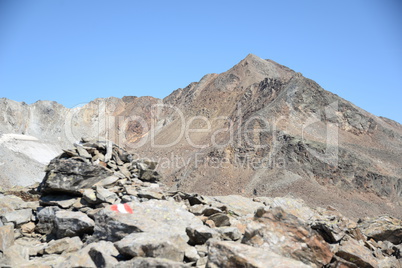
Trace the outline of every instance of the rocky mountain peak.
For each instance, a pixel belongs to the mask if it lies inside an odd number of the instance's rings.
[[[402,156],[402,126],[395,122],[377,117],[320,87],[317,83],[278,63],[250,54],[226,72],[206,75],[199,81],[177,90],[162,100],[150,97],[130,97],[97,99],[83,106],[72,109],[50,103],[31,105],[0,99],[0,177],[7,182],[17,182],[26,185],[43,177],[43,163],[48,161],[64,147],[72,144],[84,136],[100,140],[111,140],[122,147],[160,162],[160,173],[165,174],[164,181],[171,188],[211,195],[241,194],[247,196],[283,196],[289,194],[305,199],[310,205],[331,205],[342,210],[346,216],[373,216],[386,212],[395,216],[401,216],[402,178],[400,163]],[[11,136],[7,134],[25,135],[31,137]],[[155,113],[155,107],[164,107]],[[14,167],[27,166],[25,170]]]

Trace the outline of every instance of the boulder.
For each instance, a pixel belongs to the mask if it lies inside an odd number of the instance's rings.
[[[77,200],[77,198],[73,196],[62,194],[51,194],[49,195],[45,195],[41,196],[39,205],[44,206],[58,206],[62,208],[67,209],[71,207]]]
[[[3,253],[3,259],[0,259],[0,264],[5,265],[2,267],[21,267],[29,261],[29,248],[26,247],[21,245],[15,244],[7,248]]]
[[[16,240],[15,239],[15,244],[16,244],[23,247],[23,248],[28,250],[28,255],[31,256],[43,255],[44,251],[44,250],[47,246],[47,243],[42,243],[39,239],[35,238],[27,237],[23,237]]]
[[[90,204],[95,204],[99,203],[99,201],[96,194],[95,190],[91,189],[83,189],[82,192],[82,198],[87,202]]]
[[[55,240],[50,241],[47,246],[44,250],[46,254],[59,254],[65,252],[71,252],[79,250],[81,248],[83,244],[80,238],[76,236],[74,237],[66,237],[61,239]]]
[[[151,182],[157,182],[161,179],[161,175],[158,172],[158,171],[151,169],[144,169],[146,170],[141,170],[140,177],[140,178],[142,181]]]
[[[113,206],[109,206],[95,214],[95,219],[96,225],[94,235],[97,239],[112,241],[117,241],[134,232],[147,232],[168,233],[171,235],[180,235],[185,241],[189,241],[186,232],[186,227],[192,225],[202,225],[201,221],[179,204],[171,200],[150,200],[143,202],[134,202],[126,203],[132,211],[132,213],[124,213],[113,210]]]
[[[200,258],[200,257],[198,253],[196,248],[194,247],[187,247],[184,253],[185,258],[185,262],[187,260],[191,262],[197,262]]]
[[[226,226],[230,226],[230,221],[229,216],[224,213],[216,213],[218,214],[214,214],[208,218],[208,219],[213,221],[215,226],[218,227]]]
[[[262,248],[258,248],[230,241],[213,241],[209,242],[208,259],[206,266],[208,268],[221,268],[244,267],[262,268],[273,267],[279,267],[305,268],[311,267],[299,261],[282,256],[268,250]]]
[[[161,233],[154,233],[146,232],[144,233],[135,233],[131,234],[119,241],[115,243],[116,247],[121,254],[126,255],[132,257],[145,257],[162,258],[169,259],[175,261],[184,261],[184,256],[185,250],[189,247],[186,242],[181,236],[177,235],[173,235]]]
[[[137,194],[137,196],[141,198],[154,199],[159,199],[157,200],[165,199],[165,197],[161,190],[149,187],[141,189],[140,189]]]
[[[277,197],[273,198],[267,197],[259,197],[252,199],[257,202],[261,202],[265,205],[271,208],[278,207],[282,208],[285,212],[293,215],[297,217],[301,221],[305,223],[311,219],[312,217],[316,215],[316,212],[309,207],[305,205],[304,201],[301,199],[297,199],[286,197]]]
[[[402,243],[402,220],[398,219],[388,216],[382,216],[377,218],[366,219],[359,223],[358,226],[361,230],[368,238],[372,238],[377,241],[388,241],[392,243],[397,245]]]
[[[333,255],[328,245],[321,236],[309,227],[301,222],[294,216],[285,212],[280,208],[277,207],[265,212],[261,217],[255,218],[255,222],[248,225],[242,240],[243,243],[257,247],[265,248],[265,249],[276,253],[283,256],[291,257],[309,265],[319,266],[320,267],[329,263]]]
[[[38,222],[36,226],[36,232],[43,234],[49,234],[53,232],[54,228],[54,224],[55,216],[56,212],[61,210],[59,207],[55,206],[52,206],[48,207],[42,208],[38,210],[37,215]]]
[[[105,178],[101,180],[95,184],[94,183],[95,188],[97,186],[102,186],[104,187],[109,186],[113,184],[119,180],[119,177],[118,177],[114,175],[112,176],[110,176]]]
[[[34,232],[36,226],[35,223],[31,222],[24,224],[21,226],[21,232],[24,234],[30,234]]]
[[[337,211],[333,209],[324,209],[318,208],[314,216],[310,217],[309,221],[307,222],[310,227],[320,233],[323,238],[329,243],[338,243],[347,233],[352,234],[361,239],[365,239],[360,233],[359,229],[356,228],[357,224],[354,222],[346,218],[341,214]]]
[[[114,193],[106,189],[101,186],[96,186],[96,195],[97,199],[103,202],[107,203],[112,204],[118,201],[119,200],[118,196]]]
[[[85,214],[81,212],[65,211],[57,211],[55,215],[55,220],[54,218],[56,236],[59,238],[68,237],[79,236],[85,234],[92,234],[95,224],[96,223]]]
[[[236,227],[222,227],[215,229],[220,233],[223,240],[229,240],[236,241],[241,239],[242,238],[242,234],[238,228]]]
[[[45,177],[40,186],[40,191],[43,193],[64,192],[77,195],[81,195],[80,189],[91,188],[96,183],[108,177],[113,175],[113,172],[100,165],[94,165],[88,162],[83,162],[76,159],[70,158],[65,159],[61,158],[56,158],[51,161],[47,168]]]
[[[0,195],[0,215],[4,215],[5,213],[14,211],[15,210],[20,209],[24,207],[25,203],[22,199],[18,197],[13,195],[9,195],[3,196]]]
[[[147,268],[151,267],[164,268],[188,268],[189,266],[184,264],[180,262],[173,261],[168,259],[158,258],[150,258],[136,257],[138,258],[133,258],[132,260],[124,262],[120,262],[114,267],[119,268]]]
[[[91,243],[80,250],[74,253],[70,253],[66,259],[61,265],[57,266],[57,268],[72,267],[82,267],[91,268],[104,267],[106,268],[111,267],[115,267],[118,263],[116,258],[119,253],[112,243],[108,241],[100,241],[95,243]]]
[[[18,226],[19,225],[26,223],[30,221],[31,221],[33,215],[32,213],[32,209],[18,209],[20,210],[16,210],[8,212],[0,216],[1,220],[4,224],[7,223],[12,223]]]
[[[378,263],[371,251],[362,244],[355,240],[350,238],[342,240],[342,241],[336,255],[337,256],[347,261],[356,265],[357,267],[368,268],[378,267]]]
[[[254,214],[255,210],[258,210],[256,209],[262,205],[258,202],[254,202],[252,199],[248,198],[238,195],[229,195],[227,196],[217,196],[211,197],[208,201],[212,206],[217,207],[219,208],[219,204],[226,207],[228,212],[232,213],[237,216]]]
[[[186,228],[186,232],[189,238],[189,244],[192,245],[201,245],[206,243],[209,239],[218,237],[218,232],[204,225],[197,225],[195,226],[190,226]]]
[[[3,252],[8,248],[14,244],[14,230],[13,226],[9,225],[5,225],[7,226],[1,226],[0,229],[0,251]]]

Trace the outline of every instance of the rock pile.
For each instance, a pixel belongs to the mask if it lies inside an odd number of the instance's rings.
[[[125,151],[112,143],[83,141],[72,150],[66,150],[48,165],[45,178],[35,193],[35,188],[0,194],[0,264],[4,267],[210,267],[402,267],[402,221],[391,217],[382,217],[355,222],[346,218],[334,209],[311,209],[300,200],[289,198],[274,198],[262,197],[251,199],[239,196],[204,196],[179,192],[170,192],[158,182],[161,177],[156,170],[156,163],[145,160],[137,160]]]

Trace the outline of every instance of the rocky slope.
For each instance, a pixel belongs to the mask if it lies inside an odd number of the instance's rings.
[[[402,158],[402,126],[392,120],[372,115],[349,102],[323,89],[315,82],[288,68],[270,60],[264,60],[250,54],[238,64],[223,74],[208,74],[198,82],[177,90],[163,100],[146,97],[133,97],[98,99],[81,107],[67,109],[53,102],[40,102],[30,105],[2,99],[0,105],[0,135],[21,134],[36,137],[41,142],[52,147],[51,152],[61,152],[61,146],[69,145],[83,137],[114,141],[131,152],[159,162],[159,171],[164,174],[164,183],[172,189],[214,195],[240,194],[246,196],[292,196],[303,199],[311,206],[323,206],[332,205],[350,217],[374,216],[385,213],[401,217],[402,173],[400,162]],[[6,142],[0,145],[0,164],[5,163],[9,170],[0,169],[2,181],[22,182],[26,184],[42,179],[42,164],[33,158],[27,159],[20,147],[11,152]],[[26,169],[13,168],[27,162]],[[28,169],[32,176],[26,175]],[[47,161],[52,158],[48,153]]]
[[[45,177],[38,187],[6,192],[0,196],[0,263],[2,267],[161,267],[169,268],[188,267],[261,267],[402,267],[402,221],[392,217],[365,218],[356,222],[345,217],[332,207],[311,209],[302,200],[283,197],[257,197],[252,199],[236,195],[222,196],[207,196],[176,191],[167,191],[156,168],[156,163],[146,160],[140,160],[116,145],[108,142],[94,142],[85,140],[53,159],[47,167]]]

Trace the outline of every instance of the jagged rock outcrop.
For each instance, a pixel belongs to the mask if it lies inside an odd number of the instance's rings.
[[[170,191],[157,179],[149,181],[145,171],[154,171],[156,163],[137,159],[116,145],[111,144],[111,156],[107,162],[95,159],[94,148],[102,147],[105,143],[99,142],[83,143],[71,150],[67,150],[48,165],[47,174],[40,185],[0,195],[1,212],[0,223],[0,265],[9,267],[210,267],[389,267],[402,267],[400,227],[401,220],[389,217],[366,218],[356,222],[345,217],[333,208],[310,208],[300,199],[276,197],[260,197],[253,199],[240,196],[206,196],[178,191]],[[53,182],[59,187],[48,188],[49,175],[60,169],[61,159],[72,160],[70,168],[76,176],[68,176],[70,184]],[[113,174],[108,177],[85,176],[87,169],[80,169],[82,162],[94,169],[101,166]],[[125,176],[118,167],[130,164],[129,172]],[[70,190],[75,182],[87,188]],[[104,198],[106,191],[114,194],[112,199]],[[24,214],[24,220],[7,216]],[[118,161],[117,155],[124,155],[124,161]],[[79,154],[78,146],[88,152]],[[59,176],[54,180],[62,180],[67,177]],[[94,185],[85,184],[86,180],[91,181]],[[98,152],[106,157],[107,153]]]

